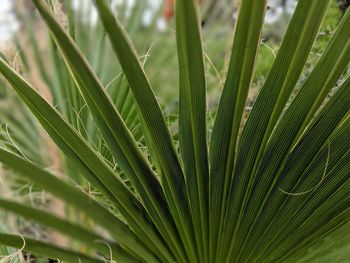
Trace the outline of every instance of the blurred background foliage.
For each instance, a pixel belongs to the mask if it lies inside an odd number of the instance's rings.
[[[118,168],[98,130],[81,96],[73,87],[75,83],[68,73],[68,69],[50,36],[29,0],[4,1],[4,5],[0,15],[0,39],[1,56],[5,57],[26,79],[38,87],[38,92],[44,95],[95,148],[108,163],[118,172]],[[177,137],[178,83],[178,63],[176,54],[175,27],[172,12],[172,1],[152,0],[117,1],[113,0],[111,4],[115,12],[123,23],[134,43],[159,102],[164,110],[175,141]],[[136,109],[126,80],[114,56],[113,52],[90,0],[49,0],[54,11],[60,18],[63,26],[67,28],[95,70],[141,147],[144,143]],[[98,194],[83,180],[75,166],[61,154],[12,90],[0,78],[0,145],[52,171],[64,178],[82,186],[86,192],[98,198]],[[215,111],[223,83],[222,77],[226,75],[237,9],[237,1],[227,0],[202,0],[201,7],[205,66],[207,79],[209,131],[215,117]],[[248,112],[261,85],[265,79],[274,60],[287,24],[296,5],[296,0],[270,0],[265,23],[255,77],[247,107]],[[0,196],[17,198],[60,214],[66,213],[69,209],[26,182],[19,180],[3,167],[0,172]],[[302,83],[319,58],[350,1],[344,0],[334,0],[328,13],[308,61],[306,70],[299,82]],[[33,225],[28,226],[26,221],[1,213],[0,218],[5,224],[0,224],[0,228],[11,226],[7,231],[48,238],[62,243],[66,242],[62,237]],[[0,255],[16,255],[15,251],[0,247]],[[343,249],[349,248],[349,236],[339,246]]]

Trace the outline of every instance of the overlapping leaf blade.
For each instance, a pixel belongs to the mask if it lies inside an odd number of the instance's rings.
[[[254,1],[244,1],[241,3],[236,24],[234,39],[230,63],[227,76],[222,94],[212,135],[210,158],[211,169],[210,186],[210,247],[211,259],[221,256],[213,254],[216,249],[217,238],[220,242],[221,236],[223,215],[226,207],[226,201],[228,189],[233,170],[238,132],[241,125],[242,116],[245,108],[245,104],[250,86],[253,78],[255,62],[257,57],[257,53],[260,42],[260,35],[262,30],[266,1],[258,0]]]
[[[181,255],[181,249],[175,229],[167,207],[162,189],[150,166],[147,162],[121,117],[119,113],[102,85],[84,57],[80,53],[78,48],[66,32],[58,23],[43,0],[33,0],[50,29],[55,41],[60,48],[70,70],[96,122],[108,145],[119,165],[124,171],[131,181],[143,200],[149,215],[153,222],[158,228],[161,234],[165,236],[165,240],[171,243],[170,247],[177,255]]]
[[[270,72],[260,92],[242,132],[241,138],[239,143],[233,178],[230,188],[225,226],[227,235],[226,236],[228,241],[230,236],[234,235],[232,240],[238,241],[235,237],[240,226],[244,212],[247,200],[252,190],[252,182],[254,182],[254,174],[273,127],[280,113],[283,108],[297,81],[306,61],[328,5],[329,1],[316,2],[300,0],[286,32],[280,49]],[[227,242],[231,248],[224,248],[224,254],[228,252],[231,256],[235,247],[234,242]]]
[[[114,172],[86,142],[63,118],[60,114],[27,83],[12,70],[6,62],[0,59],[0,72],[3,74],[23,100],[55,142],[70,159],[75,161],[86,177],[105,197],[110,199],[128,221],[128,222],[138,234],[143,233],[141,236],[149,240],[148,245],[153,247],[157,252],[159,249],[167,251],[151,223],[144,218],[145,210],[138,200],[121,181]],[[152,245],[157,242],[157,245]]]
[[[50,135],[66,154],[70,161],[75,162],[85,176],[111,203],[126,218],[126,224],[113,215],[102,205],[33,164],[0,148],[0,160],[19,174],[69,203],[110,232],[115,241],[107,240],[118,260],[128,262],[140,259],[149,262],[298,262],[311,258],[307,250],[316,248],[317,254],[323,246],[322,240],[332,235],[337,242],[345,236],[336,233],[349,224],[349,201],[350,143],[349,132],[350,78],[332,90],[350,60],[349,23],[350,11],[347,12],[324,54],[293,100],[289,101],[307,59],[330,0],[320,1],[300,0],[272,69],[260,93],[241,135],[240,134],[247,96],[253,76],[266,1],[248,0],[241,1],[229,71],[220,103],[208,155],[206,117],[206,92],[199,18],[195,1],[176,0],[177,41],[180,70],[180,160],[159,106],[136,52],[123,28],[109,7],[110,0],[95,0],[103,26],[93,27],[89,25],[80,32],[85,40],[99,34],[102,45],[90,45],[88,40],[80,47],[88,54],[84,57],[73,39],[76,35],[70,22],[71,38],[56,20],[44,0],[33,0],[53,34],[56,69],[71,80],[65,92],[70,92],[72,102],[79,110],[87,101],[82,123],[75,126],[79,129],[87,124],[91,129],[81,135],[55,110],[9,67],[6,61],[0,58],[0,71],[20,95]],[[86,246],[94,247],[92,240],[99,237],[94,233],[37,209],[6,200],[0,200],[0,207],[13,211],[58,230],[77,240],[87,239]],[[104,70],[95,73],[89,63],[102,70],[104,42],[103,30],[106,30],[125,75],[117,75],[105,88],[102,83],[109,81]],[[81,257],[87,262],[99,262],[98,258],[89,258],[90,251],[81,254],[28,238],[28,251],[72,261]],[[138,126],[137,121],[141,120],[149,161],[137,146],[140,131],[133,135],[132,127]],[[19,237],[0,234],[0,243],[20,248],[24,241]],[[132,185],[128,187],[102,158],[107,158],[122,175],[130,177]],[[104,146],[100,156],[85,140],[94,137]],[[62,110],[73,122],[75,117],[69,107]],[[142,11],[147,2],[143,1],[135,5],[136,12]],[[55,88],[65,85],[60,76],[56,77]],[[107,247],[95,246],[103,255],[109,254]],[[126,27],[133,30],[141,14]],[[80,93],[85,98],[76,104],[75,98]],[[114,89],[108,92],[109,87],[123,87],[119,92]],[[67,224],[73,233],[63,228]],[[60,71],[67,66],[70,72]],[[61,90],[55,90],[57,99]],[[59,59],[62,54],[66,65]],[[104,76],[101,82],[96,75]],[[88,52],[97,47],[98,52]],[[70,21],[74,20],[70,9]],[[103,139],[97,130],[98,125]]]
[[[253,187],[255,190],[251,197],[246,209],[252,211],[257,211],[259,203],[265,204],[265,199],[269,193],[267,189],[271,189],[275,183],[274,179],[283,165],[283,160],[285,160],[289,151],[292,147],[294,141],[298,139],[297,135],[301,133],[302,124],[306,125],[304,119],[315,112],[315,105],[319,106],[326,95],[336,83],[337,80],[345,69],[350,60],[349,38],[350,30],[345,26],[348,22],[349,18],[349,12],[343,19],[330,45],[311,74],[299,93],[275,128],[261,160],[261,162],[256,174],[256,178]],[[338,104],[331,109],[327,118],[313,135],[308,138],[311,140],[304,144],[305,148],[297,153],[295,162],[303,169],[308,163],[318,150],[312,148],[317,139],[322,135],[331,133],[347,112],[348,102],[346,98],[348,87],[347,83],[344,83],[336,95],[334,99],[338,98]],[[258,219],[259,212],[255,215],[250,214],[246,216],[254,219],[255,223]],[[327,120],[329,124],[334,120],[333,126],[327,126]],[[251,230],[252,232],[252,224],[247,224]],[[307,155],[308,161],[303,160]],[[245,233],[246,239],[250,237]],[[321,145],[325,142],[321,139]],[[314,103],[309,103],[310,99]],[[288,164],[288,169],[292,169]],[[315,152],[309,152],[313,149]],[[254,207],[248,206],[254,204]],[[339,48],[335,47],[339,44]]]
[[[113,242],[114,241],[107,240],[100,236],[83,228],[79,225],[71,223],[67,221],[54,216],[46,212],[11,201],[2,199],[0,199],[0,208],[17,214],[26,218],[45,225],[45,226],[56,230],[63,234],[67,235],[70,238],[77,240],[84,243],[84,245],[103,254],[107,259],[111,253],[114,258],[122,261],[123,262],[137,262],[137,259],[128,253],[121,247]],[[106,245],[109,244],[110,250]]]
[[[180,0],[176,2],[176,35],[179,65],[180,83],[179,114],[179,136],[180,150],[184,166],[187,189],[192,215],[199,257],[200,262],[207,262],[209,258],[208,253],[208,207],[209,175],[206,116],[206,87],[204,71],[203,53],[197,2],[193,0]]]
[[[276,184],[275,189],[270,198],[271,213],[264,213],[261,217],[261,228],[257,234],[260,246],[253,244],[254,248],[250,250],[253,255],[259,254],[258,252],[254,253],[255,250],[260,251],[260,257],[270,246],[274,243],[280,242],[282,233],[286,235],[290,235],[292,229],[301,224],[310,216],[316,220],[315,225],[323,223],[320,217],[316,218],[312,216],[312,212],[326,202],[331,194],[346,186],[348,179],[346,175],[347,168],[346,168],[349,156],[350,139],[348,135],[350,130],[350,120],[348,117],[333,134],[329,138],[322,148],[310,163],[306,170],[295,172],[288,172],[288,165],[281,174],[280,183]],[[265,239],[264,232],[270,232],[270,237],[268,241]],[[281,189],[290,193],[282,192]],[[341,169],[344,173],[339,173]]]
[[[323,145],[327,145],[327,141],[330,135],[348,113],[350,109],[350,78],[339,88],[339,90],[320,113],[316,120],[310,124],[310,127],[301,140],[289,156],[286,154],[279,154],[275,151],[276,156],[288,156],[287,162],[282,164],[272,156],[269,159],[274,161],[270,164],[264,163],[264,158],[261,164],[261,170],[258,170],[256,183],[254,185],[254,189],[256,189],[247,205],[246,216],[243,220],[250,223],[241,229],[242,233],[245,237],[245,240],[250,237],[250,233],[254,233],[253,229],[256,224],[261,224],[260,215],[266,208],[268,204],[272,205],[268,200],[272,190],[279,191],[274,187],[280,174],[278,170],[284,169],[282,175],[288,178],[295,173],[299,173],[304,170],[317,154]],[[274,210],[269,208],[269,212],[273,215]],[[290,190],[286,189],[287,193]],[[243,247],[246,242],[243,242]]]
[[[67,249],[61,248],[46,242],[36,240],[29,238],[14,235],[4,234],[0,234],[0,243],[10,247],[14,247],[18,249],[24,249],[29,252],[36,253],[41,255],[45,255],[53,259],[59,259],[64,260],[68,262],[74,262],[76,261],[84,263],[93,263],[104,262],[104,260],[90,257],[82,253],[75,252]]]
[[[154,257],[140,240],[136,236],[129,228],[127,225],[115,216],[99,203],[82,192],[79,191],[73,187],[57,178],[46,171],[41,169],[34,164],[6,150],[0,148],[0,161],[9,168],[14,170],[19,175],[27,179],[43,189],[53,194],[67,203],[79,211],[83,212],[98,224],[109,231],[116,241],[125,246],[137,255],[148,258],[152,261]]]
[[[122,27],[111,11],[108,7],[105,1],[95,1],[105,28],[108,34],[115,52],[120,62],[133,94],[138,107],[145,133],[145,138],[152,157],[154,157],[154,161],[159,167],[162,176],[164,190],[172,213],[183,241],[186,242],[186,248],[192,248],[191,239],[191,224],[189,218],[189,210],[184,190],[185,184],[182,171],[172,140],[161,111],[150,85],[135,51]]]

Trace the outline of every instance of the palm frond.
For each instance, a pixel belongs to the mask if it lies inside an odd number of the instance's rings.
[[[74,169],[67,169],[70,173],[78,171],[83,180],[71,175],[69,183],[46,170],[28,138],[34,139],[39,128],[21,104],[19,110],[26,114],[14,121],[8,112],[2,113],[13,125],[11,133],[25,150],[25,154],[14,144],[8,144],[0,132],[4,148],[0,148],[0,162],[9,170],[62,200],[76,213],[58,217],[46,210],[4,198],[0,198],[0,208],[60,232],[69,238],[69,243],[78,242],[80,246],[67,249],[38,239],[0,233],[0,244],[67,261],[96,262],[108,261],[135,262],[327,262],[337,249],[339,255],[334,262],[343,262],[350,259],[349,248],[350,195],[350,78],[346,72],[350,59],[350,9],[345,13],[322,55],[304,79],[303,72],[331,1],[299,0],[273,64],[249,114],[246,104],[256,76],[255,70],[264,22],[266,0],[243,0],[240,4],[230,59],[217,111],[207,105],[211,88],[206,75],[207,56],[202,34],[207,32],[200,24],[200,9],[196,0],[176,0],[176,33],[170,42],[177,45],[177,58],[169,51],[159,59],[149,61],[163,63],[170,57],[172,67],[176,67],[169,81],[179,77],[179,118],[166,116],[157,98],[153,80],[147,76],[145,66],[138,54],[138,45],[148,49],[150,42],[132,44],[140,36],[137,29],[140,19],[123,23],[123,11],[116,16],[109,0],[94,0],[100,19],[96,27],[82,26],[85,9],[76,18],[72,10],[68,9],[68,28],[63,27],[55,16],[55,6],[52,1],[32,0],[52,35],[50,47],[54,70],[38,69],[41,77],[52,92],[57,109],[37,91],[14,70],[4,58],[0,58],[0,72],[60,149]],[[93,198],[72,185],[72,180],[83,190],[87,181],[100,196]],[[31,59],[18,42],[26,73],[31,71]],[[145,1],[138,1],[133,10],[139,19],[146,6]],[[217,79],[217,88],[221,85],[221,74],[210,60]],[[93,223],[94,228],[76,218],[82,214]],[[99,35],[91,47],[85,41]],[[37,61],[43,58],[39,49],[34,52]],[[32,33],[31,44],[36,47],[38,41]],[[215,115],[212,126],[206,122]],[[31,132],[26,138],[21,129]],[[73,114],[74,110],[79,112],[77,121]],[[145,32],[152,34],[153,25]],[[104,56],[110,57],[104,65]],[[153,78],[162,75],[156,71]],[[112,50],[117,59],[110,55]]]

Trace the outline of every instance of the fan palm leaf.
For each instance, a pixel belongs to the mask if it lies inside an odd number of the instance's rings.
[[[296,88],[321,25],[330,1],[299,0],[273,65],[246,121],[246,102],[253,80],[263,24],[266,2],[261,0],[241,0],[234,36],[231,58],[212,133],[208,139],[206,84],[200,21],[196,0],[176,0],[176,36],[179,66],[179,117],[178,144],[173,138],[136,50],[119,20],[113,13],[107,1],[96,0],[95,4],[105,31],[128,84],[141,126],[147,153],[142,152],[121,111],[114,101],[122,99],[122,93],[110,94],[71,35],[61,25],[45,0],[32,0],[47,25],[73,82],[72,87],[85,103],[119,169],[130,181],[133,190],[125,184],[121,177],[67,118],[47,101],[4,60],[0,57],[0,71],[67,158],[75,164],[84,178],[96,188],[107,201],[108,205],[83,193],[68,183],[7,149],[0,149],[0,160],[5,166],[74,207],[107,231],[107,235],[69,218],[62,218],[45,211],[6,199],[0,199],[0,207],[58,231],[89,248],[86,252],[80,252],[29,238],[0,233],[0,244],[68,261],[99,262],[107,259],[123,262],[305,262],[323,258],[332,253],[332,247],[339,247],[341,254],[339,261],[350,258],[350,254],[345,252],[349,233],[345,228],[349,224],[350,164],[350,79],[344,72],[350,62],[350,9],[345,13],[327,48],[306,80]],[[328,246],[321,241],[329,237],[335,242]],[[94,243],[97,239],[108,245],[109,249]]]

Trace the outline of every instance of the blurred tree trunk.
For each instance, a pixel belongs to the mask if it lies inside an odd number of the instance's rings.
[[[338,3],[340,8],[344,13],[346,10],[350,5],[350,0],[338,0]]]
[[[238,0],[196,0],[203,6],[202,25],[207,24],[216,19],[222,18],[226,20],[227,19],[232,21],[232,16],[238,3]],[[168,22],[171,20],[174,15],[174,8],[175,0],[164,0],[163,11],[163,15],[164,19]]]

